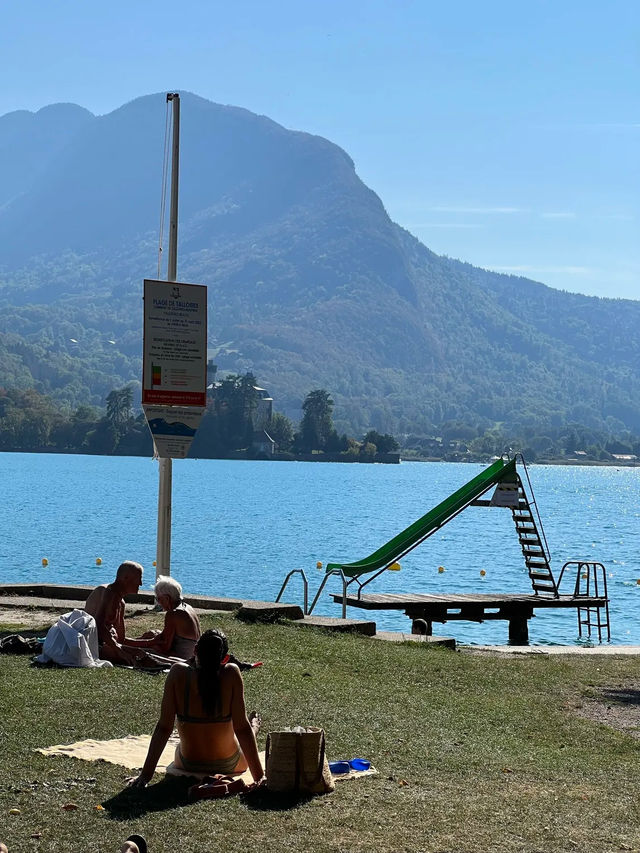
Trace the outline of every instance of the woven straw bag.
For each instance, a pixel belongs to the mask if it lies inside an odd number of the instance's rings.
[[[316,727],[298,727],[293,730],[272,732],[268,734],[266,745],[266,786],[269,791],[284,793],[322,794],[333,791],[335,786],[326,756],[324,730]]]

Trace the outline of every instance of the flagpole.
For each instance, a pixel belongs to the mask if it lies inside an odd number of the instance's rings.
[[[172,458],[159,458],[158,511],[156,561],[156,578],[162,575],[170,575],[171,553],[172,478]],[[169,229],[169,241],[167,281],[177,281],[177,248],[178,214],[179,156],[180,112],[180,97],[178,93],[167,93],[167,102],[172,102],[173,124],[171,186]]]

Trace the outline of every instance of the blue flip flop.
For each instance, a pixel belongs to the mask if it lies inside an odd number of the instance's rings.
[[[348,761],[337,761],[329,762],[329,767],[333,775],[341,775],[346,774],[352,771],[359,771],[361,772],[370,769],[371,765],[371,761],[361,758],[355,758]]]

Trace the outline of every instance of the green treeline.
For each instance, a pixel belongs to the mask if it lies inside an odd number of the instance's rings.
[[[311,390],[302,404],[303,417],[297,430],[289,417],[271,410],[272,402],[257,385],[252,373],[229,375],[210,386],[205,413],[191,448],[190,457],[215,458],[234,456],[241,452],[251,456],[273,455],[264,448],[270,448],[282,458],[324,453],[339,454],[362,461],[375,461],[377,454],[395,453],[399,448],[394,436],[369,430],[361,441],[337,433],[333,423],[334,401],[325,389]],[[83,404],[72,411],[62,409],[52,400],[34,390],[0,389],[0,451],[87,453],[105,455],[153,455],[153,444],[144,414],[134,412],[134,390],[131,384],[108,393],[104,411]]]
[[[394,436],[370,430],[358,440],[336,430],[333,423],[334,400],[325,389],[309,391],[302,404],[302,418],[297,426],[287,416],[270,410],[270,402],[252,374],[226,376],[209,390],[206,410],[189,456],[205,458],[234,457],[241,453],[256,457],[270,455],[266,449],[271,443],[279,458],[298,458],[314,454],[331,454],[333,458],[343,456],[346,461],[374,461],[377,455],[397,452],[401,447]],[[84,405],[71,409],[61,408],[58,402],[34,390],[0,389],[0,451],[87,453],[103,455],[153,455],[153,445],[144,414],[134,412],[134,387],[128,384],[107,394],[105,409]],[[625,456],[640,458],[640,436],[628,431],[614,433],[594,429],[577,422],[542,430],[535,424],[515,430],[496,424],[489,428],[459,420],[444,422],[437,432],[426,434],[411,433],[401,437],[402,455],[406,458],[482,462],[508,451],[522,451],[528,461],[623,462]]]
[[[535,424],[517,429],[507,429],[499,423],[488,429],[470,426],[462,421],[448,421],[443,424],[436,434],[424,435],[411,434],[403,438],[403,458],[433,459],[451,461],[486,461],[507,452],[522,452],[527,462],[550,462],[557,461],[613,463],[636,462],[618,457],[635,456],[640,463],[640,436],[626,430],[614,436],[611,432],[592,429],[576,421],[562,426],[541,429]]]

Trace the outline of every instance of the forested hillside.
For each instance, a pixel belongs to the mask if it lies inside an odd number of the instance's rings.
[[[613,434],[640,430],[640,302],[577,296],[524,279],[495,274],[435,254],[390,220],[380,199],[361,182],[347,153],[326,140],[283,128],[267,118],[183,94],[178,278],[209,286],[209,350],[221,373],[253,371],[272,394],[279,410],[297,419],[301,400],[313,387],[332,390],[337,428],[358,435],[371,428],[387,433],[428,433],[454,419],[485,429],[499,423],[506,430],[536,425],[540,432],[574,422]],[[0,203],[0,386],[22,389],[33,387],[68,405],[102,405],[109,391],[141,377],[142,278],[156,276],[160,187],[165,115],[164,94],[143,97],[101,118],[71,105],[56,105],[34,114],[13,113],[0,118],[0,151],[11,164],[11,180]]]

